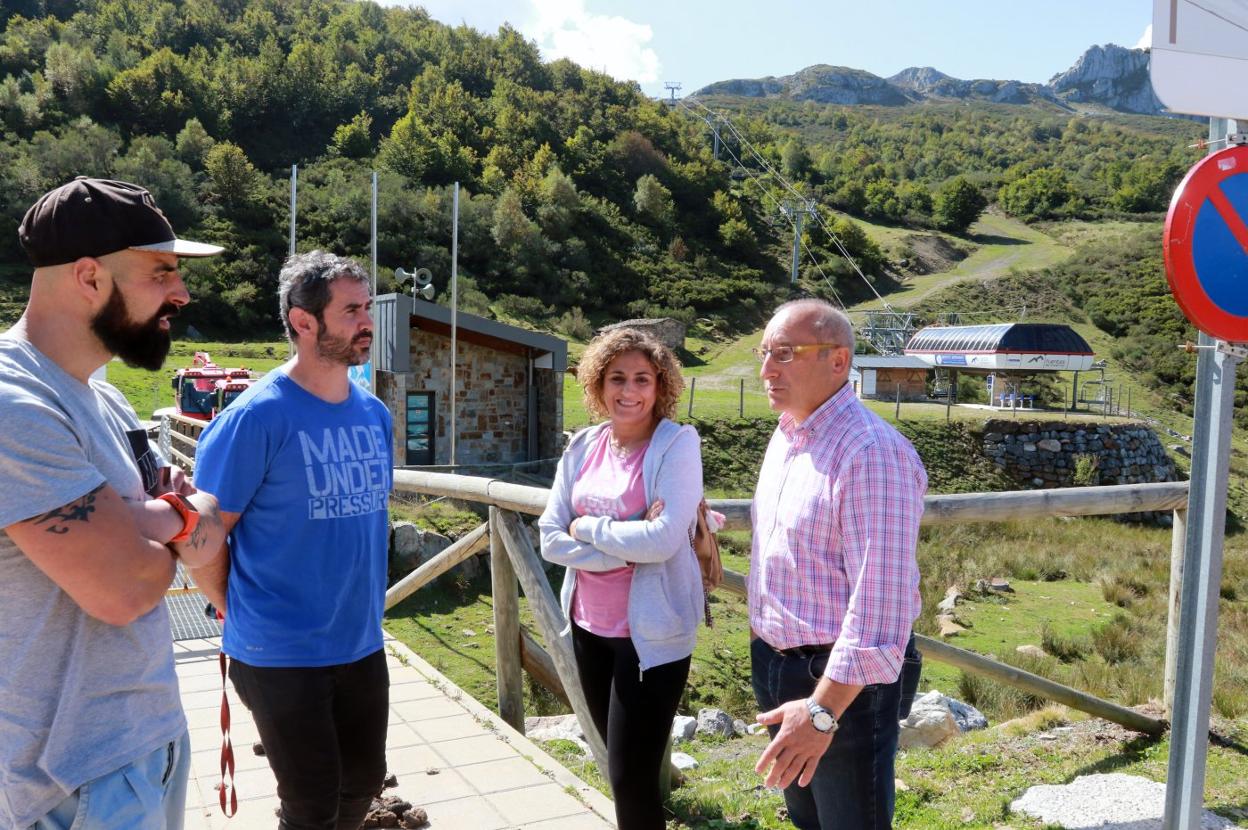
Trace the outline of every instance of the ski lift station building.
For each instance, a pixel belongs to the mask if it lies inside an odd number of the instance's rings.
[[[928,326],[915,333],[905,346],[904,354],[932,367],[985,374],[1083,371],[1093,368],[1094,354],[1087,342],[1067,324],[1001,323],[986,325],[956,326]]]
[[[562,390],[567,361],[567,343],[559,338],[462,312],[456,315],[456,414],[452,423],[450,400],[451,309],[402,294],[385,294],[376,298],[374,331],[376,339],[374,392],[386,403],[394,418],[396,464],[414,466],[450,465],[451,429],[455,429],[457,467],[486,468],[519,465],[526,470],[543,459],[557,458],[561,444],[563,423]]]

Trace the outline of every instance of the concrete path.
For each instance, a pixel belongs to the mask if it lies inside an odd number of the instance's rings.
[[[398,777],[398,787],[387,791],[426,809],[431,828],[567,830],[607,830],[615,826],[612,803],[449,681],[399,641],[385,637],[391,683],[387,755],[389,770]],[[226,820],[218,804],[221,735],[219,725],[221,680],[218,662],[219,639],[175,641],[175,658],[193,751],[185,830],[272,830],[277,827],[275,782],[265,759],[254,754],[251,747],[258,738],[252,719],[227,682],[236,762],[235,786],[240,801],[237,816]]]

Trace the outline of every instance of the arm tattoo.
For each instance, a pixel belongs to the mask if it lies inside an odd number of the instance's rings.
[[[55,509],[29,519],[25,522],[36,525],[46,524],[46,532],[62,535],[68,533],[71,529],[71,522],[89,523],[91,514],[95,511],[96,494],[105,487],[103,483],[74,501]]]
[[[207,540],[207,531],[209,527],[215,528],[221,526],[221,520],[213,514],[201,514],[201,518],[196,527],[192,532],[190,536],[184,544],[188,548],[192,550],[197,550],[203,547]]]

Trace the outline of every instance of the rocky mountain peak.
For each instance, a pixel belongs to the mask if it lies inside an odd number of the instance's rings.
[[[948,75],[932,67],[909,67],[886,79],[895,85],[921,92],[936,86],[940,82],[951,78]]]
[[[1071,68],[1054,76],[1047,85],[1058,95],[1071,102],[1100,104],[1116,110],[1140,113],[1155,114],[1163,111],[1163,105],[1153,91],[1149,74],[1149,51],[1142,49],[1129,49],[1113,44],[1091,46]]]
[[[1042,102],[1052,105],[1090,104],[1124,112],[1159,115],[1165,109],[1152,90],[1148,67],[1149,51],[1110,44],[1092,46],[1068,69],[1052,77],[1048,84],[989,79],[961,80],[931,67],[909,67],[886,79],[861,70],[838,66],[814,65],[787,76],[724,81],[699,89],[694,95],[726,94],[753,97],[777,97],[831,104],[900,106],[925,100],[973,100],[1010,104],[1028,104]]]

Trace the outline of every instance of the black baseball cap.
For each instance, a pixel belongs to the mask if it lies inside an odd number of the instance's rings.
[[[18,231],[20,243],[35,267],[45,267],[73,262],[82,257],[97,257],[127,249],[173,253],[181,257],[205,257],[222,253],[223,247],[179,239],[147,190],[130,183],[81,176],[45,194],[27,211]]]

